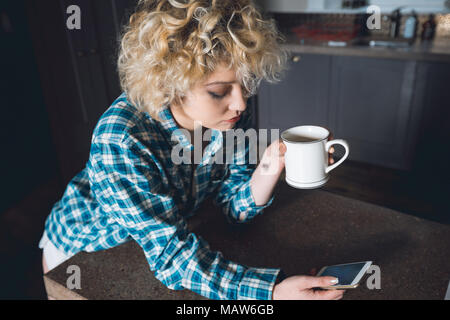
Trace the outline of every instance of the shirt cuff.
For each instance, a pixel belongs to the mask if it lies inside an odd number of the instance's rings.
[[[237,299],[242,300],[272,300],[272,295],[273,289],[277,279],[278,274],[280,273],[281,269],[255,268],[248,268],[245,273],[239,284]]]
[[[239,198],[238,196],[239,201],[238,208],[242,208],[239,212],[238,220],[241,222],[247,221],[253,218],[257,215],[261,213],[265,208],[271,205],[274,199],[274,195],[273,194],[266,204],[258,206],[256,204],[253,196],[251,190],[250,180],[243,184],[239,192]]]

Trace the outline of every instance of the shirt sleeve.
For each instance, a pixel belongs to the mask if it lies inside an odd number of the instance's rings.
[[[273,195],[266,204],[259,206],[256,205],[251,189],[250,182],[254,169],[249,165],[234,165],[228,165],[228,173],[225,179],[219,188],[214,198],[215,203],[223,208],[225,214],[230,222],[243,223],[247,222],[259,214],[261,214],[266,207],[270,206],[273,201],[274,197]]]
[[[272,299],[272,291],[280,269],[253,268],[231,262],[225,259],[220,252],[213,252],[203,239],[188,231],[187,223],[180,213],[171,191],[162,184],[163,178],[156,161],[149,161],[153,156],[148,149],[122,142],[115,143],[96,141],[91,148],[91,167],[89,171],[91,187],[104,210],[114,218],[143,249],[146,258],[156,278],[170,289],[177,290],[188,289],[210,299]]]
[[[247,222],[263,212],[265,208],[271,205],[274,199],[274,195],[263,205],[257,206],[254,199],[251,189],[250,182],[252,175],[258,165],[252,163],[250,153],[256,152],[256,149],[251,149],[250,140],[246,141],[244,137],[237,135],[237,151],[235,152],[233,147],[234,156],[232,163],[228,164],[227,173],[225,178],[214,197],[215,203],[223,208],[225,214],[230,222],[243,223]],[[251,114],[246,112],[239,126],[242,130],[241,132],[244,133],[251,128]]]

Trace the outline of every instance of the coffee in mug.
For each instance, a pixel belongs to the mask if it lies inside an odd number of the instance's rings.
[[[349,148],[348,144],[345,140],[339,139],[328,141],[330,133],[327,129],[317,126],[308,125],[294,127],[282,132],[281,137],[287,149],[285,155],[286,182],[293,187],[301,189],[312,189],[321,187],[329,180],[329,172],[341,164],[349,156]],[[328,165],[329,149],[336,144],[341,144],[345,149],[345,154],[341,159],[332,165]]]

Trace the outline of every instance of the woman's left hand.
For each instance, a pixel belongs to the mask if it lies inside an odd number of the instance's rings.
[[[285,162],[284,155],[287,149],[287,148],[284,144],[280,138],[271,143],[266,149],[264,153],[260,163],[262,175],[280,175],[285,166]]]
[[[276,140],[267,147],[264,152],[260,162],[253,174],[250,183],[252,194],[256,205],[260,206],[267,203],[270,198],[282,172],[285,166],[284,155],[287,149],[283,142],[280,140]]]

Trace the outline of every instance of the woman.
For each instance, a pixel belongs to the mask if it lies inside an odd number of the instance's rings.
[[[159,280],[171,290],[188,289],[211,299],[341,299],[343,291],[315,291],[310,288],[330,285],[334,279],[330,277],[293,276],[284,280],[279,269],[252,268],[226,260],[219,252],[212,252],[204,241],[188,231],[186,221],[206,197],[212,196],[217,205],[222,207],[229,220],[242,223],[256,216],[273,201],[273,190],[284,167],[285,146],[279,141],[272,143],[265,151],[258,166],[241,162],[248,153],[248,148],[237,152],[234,163],[219,164],[211,161],[224,146],[222,131],[239,128],[247,129],[250,115],[246,107],[246,99],[254,93],[262,79],[273,82],[278,80],[285,66],[286,55],[278,46],[279,35],[272,21],[265,21],[249,0],[233,1],[211,0],[141,0],[122,36],[118,66],[123,93],[101,117],[93,133],[90,156],[85,169],[73,178],[60,201],[56,203],[47,219],[42,240],[44,273],[81,251],[89,252],[107,249],[133,239],[142,247],[151,269]],[[212,131],[211,142],[195,151],[189,135],[200,127]],[[192,158],[199,150],[203,158],[200,164],[175,164],[172,151],[177,145]]]

